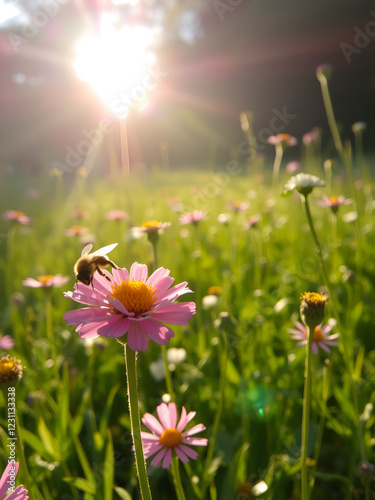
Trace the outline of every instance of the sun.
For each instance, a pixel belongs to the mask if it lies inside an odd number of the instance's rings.
[[[125,26],[120,31],[107,22],[101,22],[100,37],[89,36],[82,39],[77,45],[76,49],[77,57],[74,63],[74,67],[77,75],[81,80],[88,82],[99,95],[110,109],[121,118],[125,118],[132,108],[142,109],[148,100],[148,95],[154,86],[149,77],[157,60],[151,49],[154,39],[153,32],[145,26]]]

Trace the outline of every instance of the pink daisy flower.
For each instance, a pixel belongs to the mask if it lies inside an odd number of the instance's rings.
[[[17,487],[7,495],[6,494],[9,490],[10,487],[14,488],[14,482],[18,472],[19,464],[18,462],[11,461],[6,467],[0,479],[0,499],[5,500],[26,500],[29,498],[27,494],[28,490],[24,489],[23,484]]]
[[[352,203],[352,199],[348,198],[346,200],[344,196],[332,196],[328,197],[327,195],[324,195],[322,200],[318,200],[317,203],[318,205],[331,208],[335,214],[338,210],[339,206],[343,205],[347,205]]]
[[[151,220],[153,221],[149,221],[143,222],[141,227],[134,227],[132,228],[132,232],[139,233],[149,233],[160,232],[167,228],[171,226],[171,222],[160,222],[156,220]]]
[[[193,210],[192,212],[188,212],[184,214],[182,214],[179,218],[180,224],[184,225],[189,223],[196,224],[201,221],[205,219],[207,213],[201,210]]]
[[[118,209],[114,209],[116,210],[112,210],[107,213],[106,218],[108,220],[126,220],[130,217],[128,215],[125,211]]]
[[[173,451],[182,462],[186,463],[191,459],[197,459],[198,453],[188,446],[207,446],[208,440],[204,438],[191,437],[207,428],[202,424],[198,424],[191,428],[183,432],[187,425],[194,417],[197,412],[190,412],[187,414],[186,409],[182,407],[181,417],[177,425],[177,411],[175,403],[166,404],[162,403],[157,408],[158,419],[147,412],[142,418],[142,422],[153,433],[141,432],[142,441],[144,449],[144,454],[146,459],[157,453],[151,463],[152,466],[156,466],[163,459],[163,468],[168,468],[171,462]]]
[[[155,342],[163,345],[168,344],[174,333],[172,329],[163,324],[187,325],[193,314],[195,314],[196,306],[194,302],[173,303],[180,295],[193,292],[187,287],[187,281],[171,287],[174,281],[168,269],[159,268],[149,278],[147,266],[135,262],[129,271],[125,269],[112,269],[113,275],[103,269],[104,277],[95,272],[93,279],[93,288],[80,283],[75,285],[75,290],[63,294],[77,302],[91,306],[95,306],[69,311],[63,317],[68,325],[79,325],[75,331],[83,338],[94,338],[99,336],[121,338],[127,333],[127,343],[130,349],[137,351],[146,351],[149,344],[149,337]]]
[[[34,288],[41,288],[60,287],[70,280],[69,276],[64,277],[59,274],[55,275],[43,275],[38,277],[38,280],[29,277],[22,281],[23,286]]]
[[[245,211],[249,208],[250,204],[246,202],[243,202],[233,201],[229,203],[228,204],[228,208],[234,211],[235,212],[240,212]]]
[[[274,136],[270,136],[267,140],[268,143],[272,145],[276,145],[280,144],[284,147],[289,146],[293,146],[297,145],[297,141],[298,142],[296,138],[288,134],[284,133],[280,133]]]
[[[22,212],[13,210],[7,210],[3,215],[3,219],[11,221],[16,222],[23,225],[32,225],[32,220]]]
[[[14,340],[8,335],[3,336],[3,335],[0,334],[0,349],[10,349],[14,347]]]
[[[88,228],[83,226],[77,225],[73,225],[73,226],[65,231],[65,235],[69,237],[81,236],[87,234],[89,230],[88,229]]]
[[[261,221],[261,216],[257,214],[252,216],[251,216],[248,218],[246,220],[243,225],[245,231],[246,230],[247,230],[259,223],[260,219]]]
[[[339,342],[333,341],[341,336],[337,333],[332,335],[326,336],[331,331],[333,327],[328,325],[323,326],[319,325],[314,328],[314,336],[312,344],[312,351],[314,354],[318,354],[318,347],[319,347],[329,353],[331,352],[328,345],[333,346],[337,346]],[[292,334],[292,338],[295,340],[301,340],[295,345],[298,346],[306,345],[308,341],[307,330],[305,326],[300,322],[295,322],[296,329],[289,329],[288,332]]]

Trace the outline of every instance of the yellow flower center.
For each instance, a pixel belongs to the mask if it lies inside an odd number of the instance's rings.
[[[318,327],[320,326],[316,326],[314,330],[314,334],[313,339],[314,342],[319,342],[323,341],[324,338],[323,335],[321,328]]]
[[[282,133],[278,134],[278,137],[283,141],[285,141],[291,138],[291,135],[286,133]]]
[[[339,201],[339,197],[335,196],[330,196],[329,199],[330,202],[333,203],[337,203]]]
[[[220,295],[222,292],[222,287],[218,286],[213,286],[208,288],[208,294],[211,295]]]
[[[178,445],[182,442],[183,437],[181,432],[177,431],[177,429],[173,428],[172,429],[168,429],[163,431],[162,435],[160,437],[160,443],[164,446],[170,447],[174,447]]]
[[[158,299],[154,296],[155,290],[152,290],[152,285],[146,285],[145,283],[133,280],[131,281],[127,280],[113,286],[110,295],[112,299],[117,298],[125,307],[130,312],[134,312],[137,316],[150,310],[153,304]]]
[[[0,376],[3,377],[11,374],[13,371],[15,367],[15,363],[13,359],[11,358],[6,357],[1,359],[0,360]]]
[[[146,221],[142,223],[142,227],[147,228],[157,228],[159,226],[160,222],[156,220],[151,220],[153,221]]]
[[[55,276],[51,275],[41,275],[43,276],[39,276],[39,279],[40,283],[45,284]]]

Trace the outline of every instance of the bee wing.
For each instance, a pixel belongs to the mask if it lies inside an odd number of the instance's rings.
[[[91,250],[93,246],[92,244],[87,244],[83,249],[81,253],[81,256],[88,255]]]
[[[115,243],[104,247],[96,251],[92,254],[93,258],[94,256],[97,257],[104,256],[113,250],[118,244],[119,243]]]

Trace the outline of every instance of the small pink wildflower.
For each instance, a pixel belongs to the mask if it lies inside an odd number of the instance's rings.
[[[65,235],[69,237],[81,236],[87,234],[89,231],[87,227],[82,226],[78,225],[75,225],[65,231]]]
[[[132,232],[138,233],[142,232],[149,233],[160,232],[167,228],[171,226],[171,222],[160,222],[156,220],[151,220],[153,221],[147,221],[142,223],[141,227],[134,227],[132,228]]]
[[[328,197],[327,195],[324,195],[322,200],[317,200],[317,205],[318,205],[331,208],[335,214],[338,210],[339,206],[343,205],[347,205],[352,203],[352,199],[348,198],[346,200],[344,196],[332,196]]]
[[[249,208],[250,204],[246,202],[243,202],[233,201],[229,203],[228,204],[228,208],[234,211],[235,212],[241,212],[245,211]]]
[[[106,218],[108,220],[126,220],[130,217],[129,216],[125,211],[118,209],[114,209],[116,210],[112,210],[107,213]]]
[[[166,404],[162,403],[157,408],[158,419],[147,412],[142,418],[142,423],[153,432],[141,432],[141,436],[144,449],[144,454],[146,459],[157,453],[150,464],[155,467],[163,459],[163,468],[167,468],[170,466],[173,453],[175,453],[182,462],[186,463],[191,459],[197,459],[198,453],[189,446],[207,446],[208,440],[204,438],[191,437],[207,428],[202,424],[198,424],[188,430],[184,431],[189,422],[194,418],[197,412],[190,412],[187,414],[186,410],[183,406],[180,419],[177,425],[177,409],[175,403]]]
[[[7,495],[6,494],[9,490],[10,486],[14,487],[12,483],[18,472],[19,467],[19,463],[13,460],[8,463],[0,479],[0,499],[7,500],[26,500],[29,498],[27,494],[28,490],[24,489],[23,484],[17,487]]]
[[[274,136],[270,136],[267,140],[268,143],[275,146],[280,144],[284,147],[289,146],[293,146],[297,145],[298,142],[296,138],[288,134],[284,133],[280,133]]]
[[[80,325],[75,329],[81,338],[94,338],[99,336],[120,338],[127,334],[127,343],[130,349],[137,351],[143,351],[147,350],[150,338],[155,342],[162,345],[168,344],[174,334],[173,330],[162,323],[186,326],[197,308],[194,302],[173,303],[180,295],[193,292],[187,287],[187,281],[170,288],[174,281],[168,269],[158,268],[149,278],[147,266],[135,262],[129,271],[125,269],[112,269],[113,275],[103,269],[105,277],[96,272],[93,277],[93,288],[79,283],[75,285],[75,291],[64,293],[64,295],[79,303],[95,307],[88,307],[67,312],[63,317],[68,325]]]
[[[328,325],[323,326],[319,325],[314,328],[314,336],[312,344],[312,351],[315,355],[318,353],[318,347],[319,347],[327,352],[331,352],[328,345],[337,346],[339,342],[333,341],[341,336],[337,333],[332,335],[326,336],[331,331],[333,327]],[[292,334],[292,338],[299,341],[296,346],[306,345],[308,341],[307,333],[307,329],[301,322],[297,321],[295,323],[296,329],[289,329],[288,332]]]
[[[11,221],[16,222],[23,225],[32,225],[32,220],[22,212],[13,210],[7,210],[3,215],[3,219]]]
[[[69,276],[64,277],[59,274],[55,275],[44,275],[38,276],[38,280],[31,278],[27,278],[22,282],[23,286],[34,288],[41,288],[60,287],[70,280]]]
[[[14,347],[14,340],[8,335],[3,336],[3,335],[0,334],[0,349],[10,349]]]
[[[261,220],[261,216],[257,214],[252,216],[251,216],[248,218],[246,220],[243,225],[245,231],[246,230],[247,230],[254,226]]]
[[[205,212],[201,210],[193,210],[192,212],[188,212],[184,214],[182,214],[179,218],[180,224],[185,225],[185,224],[189,224],[191,223],[196,225],[199,222],[205,219],[207,212]]]

